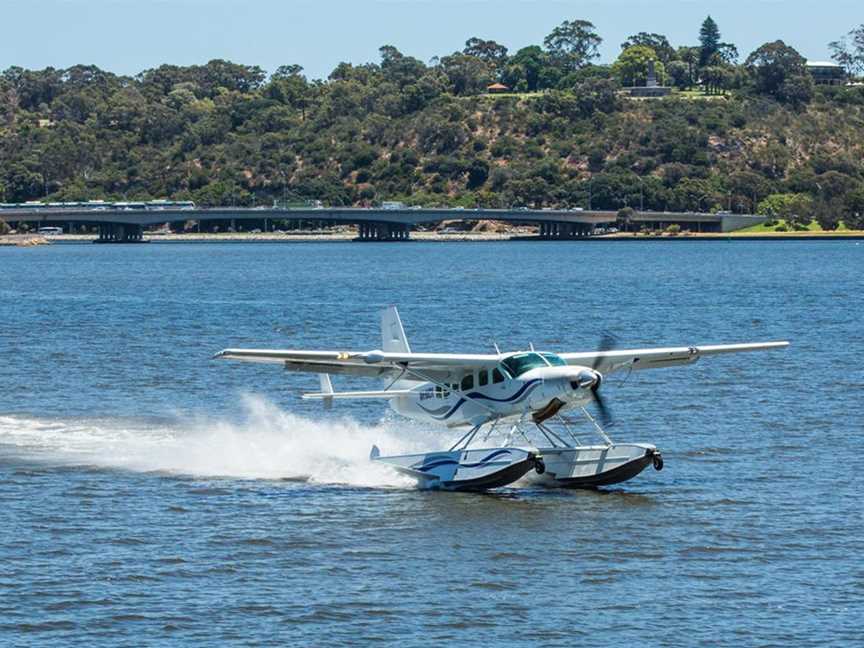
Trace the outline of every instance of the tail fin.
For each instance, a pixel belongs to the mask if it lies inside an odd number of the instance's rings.
[[[382,350],[385,352],[404,353],[411,352],[396,306],[392,305],[381,311]]]
[[[378,458],[380,455],[380,451],[377,445],[373,445],[371,450],[370,453],[370,460],[374,460]]]
[[[334,392],[329,374],[319,374],[321,390],[321,394],[331,394]],[[324,396],[322,400],[325,409],[331,409],[333,404],[333,397]]]

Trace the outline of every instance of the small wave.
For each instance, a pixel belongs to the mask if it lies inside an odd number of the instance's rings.
[[[245,396],[242,401],[244,417],[238,422],[201,416],[179,416],[177,421],[157,422],[144,420],[100,419],[48,420],[16,415],[0,417],[0,444],[15,449],[16,455],[49,466],[88,466],[201,477],[284,480],[323,484],[344,484],[367,487],[413,487],[413,482],[395,473],[387,466],[368,462],[369,449],[376,444],[395,454],[424,451],[442,444],[430,432],[408,425],[383,422],[375,426],[366,426],[351,420],[313,420],[286,412],[264,399],[256,396]],[[230,492],[210,484],[198,487],[214,496]],[[33,468],[29,466],[19,474],[29,475]]]

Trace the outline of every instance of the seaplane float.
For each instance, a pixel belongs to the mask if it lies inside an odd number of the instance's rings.
[[[596,488],[630,480],[651,464],[657,470],[664,468],[661,452],[651,443],[615,443],[608,433],[610,413],[600,388],[610,374],[692,364],[704,356],[784,348],[788,341],[621,350],[606,335],[596,351],[559,353],[533,349],[503,353],[495,345],[495,354],[412,353],[395,305],[381,311],[382,349],[364,351],[226,349],[216,354],[215,358],[283,365],[286,370],[319,374],[321,390],[301,397],[322,400],[326,408],[341,399],[383,399],[396,413],[415,420],[465,431],[446,451],[384,457],[374,445],[369,460],[390,465],[399,472],[416,479],[420,487],[450,490],[483,490],[505,486],[520,481],[553,487]],[[381,390],[337,392],[333,389],[331,375],[344,375],[383,379]],[[581,414],[596,442],[583,443],[570,415]],[[597,408],[595,417],[585,407],[593,402]]]

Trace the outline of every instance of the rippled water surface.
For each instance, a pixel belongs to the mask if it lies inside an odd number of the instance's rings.
[[[353,244],[62,245],[0,251],[0,645],[333,644],[346,643],[572,645],[803,645],[860,643],[864,606],[862,493],[864,245],[853,242],[721,242]],[[610,431],[617,440],[653,442],[663,450],[667,467],[601,493],[511,488],[484,495],[421,492],[365,458],[373,442],[387,453],[440,448],[454,435],[389,416],[379,402],[349,402],[326,412],[297,396],[318,381],[271,367],[211,361],[212,353],[229,346],[371,349],[379,346],[377,308],[397,302],[414,350],[466,352],[534,346],[557,350],[590,350],[607,330],[629,347],[790,339],[788,351],[704,359],[692,367],[647,372],[603,385],[616,422]]]

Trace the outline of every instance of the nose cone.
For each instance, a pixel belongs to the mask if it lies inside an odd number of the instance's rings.
[[[571,378],[571,386],[574,390],[585,389],[590,389],[599,384],[601,379],[600,374],[592,370],[585,369],[579,372],[575,377]]]

